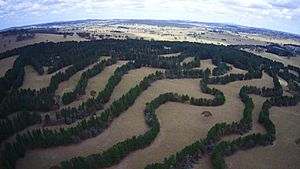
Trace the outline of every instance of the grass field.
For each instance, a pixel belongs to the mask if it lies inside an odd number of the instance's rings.
[[[159,69],[144,67],[141,68],[132,70],[131,70],[126,74],[123,76],[121,82],[116,87],[113,92],[109,101],[109,102],[104,105],[105,108],[108,108],[114,100],[116,100],[126,93],[133,87],[139,83],[143,78],[157,71],[164,71],[163,69]]]
[[[182,65],[184,63],[188,63],[193,61],[194,59],[195,58],[191,56],[186,58],[182,61]]]
[[[180,55],[182,53],[178,52],[180,53],[173,53],[160,55],[160,56],[165,57],[176,57]]]
[[[264,72],[262,78],[244,81],[238,81],[223,85],[209,85],[224,92],[226,100],[224,105],[214,107],[202,106],[196,106],[185,103],[168,102],[160,106],[156,111],[161,127],[159,134],[152,144],[145,148],[131,153],[118,164],[108,169],[140,169],[151,163],[162,162],[164,158],[181,150],[186,146],[200,139],[206,137],[208,130],[218,122],[229,122],[238,121],[242,118],[243,114],[244,105],[239,96],[240,88],[245,85],[251,85],[259,87],[273,87],[273,79]],[[135,103],[113,121],[107,129],[101,134],[95,137],[85,140],[78,144],[41,149],[37,149],[28,151],[23,159],[17,160],[16,169],[34,169],[49,168],[75,156],[86,156],[90,154],[102,152],[119,142],[136,135],[140,135],[146,132],[149,128],[145,123],[144,114],[143,112],[148,102],[162,94],[168,92],[174,92],[200,98],[213,98],[212,96],[201,92],[200,87],[200,79],[165,79],[156,81],[135,100]],[[229,169],[250,169],[254,168],[269,169],[286,169],[290,168],[295,169],[300,165],[300,147],[295,144],[295,140],[300,137],[300,129],[298,125],[300,121],[300,103],[297,106],[284,108],[273,107],[271,110],[271,120],[275,123],[277,131],[277,138],[273,146],[261,147],[257,147],[247,151],[241,151],[225,159]],[[136,85],[145,77],[152,73],[166,70],[147,67],[129,70],[122,78],[120,82],[114,89],[109,101],[103,106],[106,110],[112,103]],[[110,66],[105,67],[103,71],[89,80],[85,93],[79,99],[66,106],[76,107],[84,101],[91,97],[91,91],[99,91],[103,90],[109,79],[117,68],[127,63],[129,61],[117,61],[117,63]],[[48,86],[51,77],[59,71],[64,71],[67,67],[61,69],[51,74],[40,75],[34,70],[32,66],[26,66],[24,82],[21,88],[26,88],[37,89]],[[262,105],[267,98],[255,95],[250,95],[253,99],[255,106],[253,112],[253,129],[247,134],[256,133],[266,133],[265,129],[257,122]],[[73,75],[70,79],[59,84],[55,94],[61,96],[66,92],[72,91],[75,87],[82,73],[96,64],[94,63]],[[46,39],[55,41],[72,40],[83,40],[78,37],[70,37],[65,39],[61,36],[55,35],[44,36],[37,34],[36,39],[27,40],[28,44],[42,41]],[[13,56],[0,61],[1,71],[1,77],[11,67],[17,56]],[[199,161],[201,162],[193,167],[196,169],[212,169],[208,154]],[[271,55],[264,53],[265,57],[271,58],[288,64],[292,63],[296,65],[300,65],[300,62],[293,60]],[[211,70],[216,67],[210,58],[206,60],[201,60],[201,66],[195,69],[204,69],[208,68]],[[247,71],[236,68],[229,64],[233,69],[226,73],[246,73]],[[57,129],[60,127],[68,127],[75,126],[76,122],[70,125],[61,125],[47,126],[51,129]],[[286,91],[287,82],[279,77],[281,85],[283,86],[285,95],[291,95]],[[229,135],[222,138],[222,140],[233,140],[241,135]],[[27,128],[19,133],[23,133],[30,129],[43,128],[43,126],[39,124]],[[162,57],[176,57],[182,53],[161,54]],[[182,63],[187,63],[193,61],[195,57],[191,56],[184,59]],[[16,47],[24,45],[26,41],[16,42],[10,42]],[[212,112],[212,116],[206,117],[201,113],[204,111]],[[46,112],[54,118],[56,111]],[[15,135],[8,139],[9,142],[15,139]],[[108,59],[109,55],[100,59]],[[98,116],[104,110],[97,112]],[[5,44],[8,40],[1,42]],[[43,117],[46,113],[41,113]],[[211,40],[217,40],[217,38]]]
[[[299,130],[300,116],[300,103],[296,106],[292,107],[275,107],[271,108],[270,113],[270,118],[276,126],[277,135],[276,133],[276,140],[273,146],[260,147],[256,147],[252,149],[245,151],[240,151],[232,156],[226,158],[226,163],[230,169],[258,168],[265,169],[278,169],[299,168],[300,164],[300,159],[299,161],[300,153],[300,148],[295,142],[296,139],[299,138],[300,128]]]
[[[282,57],[271,53],[265,52],[258,52],[247,49],[242,49],[244,50],[251,53],[264,57],[271,59],[275,61],[281,62],[287,66],[287,65],[291,65],[298,66],[300,65],[300,59],[299,55],[298,57],[292,57],[288,58],[286,57]]]
[[[157,110],[157,114],[161,124],[161,130],[158,136],[150,146],[142,150],[139,150],[129,155],[118,165],[109,168],[111,169],[121,169],[126,168],[137,169],[145,167],[147,164],[155,162],[162,162],[164,158],[181,150],[184,146],[192,143],[201,138],[205,138],[208,130],[217,122],[228,122],[237,121],[241,118],[244,105],[240,100],[238,95],[240,87],[245,83],[254,84],[258,84],[260,80],[252,80],[245,82],[234,82],[227,85],[212,85],[225,93],[226,101],[224,105],[216,107],[202,107],[179,103],[169,102],[161,106]],[[150,90],[159,83],[164,82],[156,87],[158,88],[168,84],[166,91],[183,90],[179,93],[189,94],[188,95],[196,97],[205,97],[210,97],[202,93],[198,87],[199,83],[199,80],[165,80],[169,82],[169,84],[162,80],[152,86],[149,90]],[[177,81],[188,89],[173,89],[172,84]],[[211,117],[204,117],[201,113],[207,110],[213,113]],[[262,126],[256,126],[257,130],[263,131]],[[269,84],[268,77],[266,77],[265,85]],[[256,114],[258,114],[260,107],[256,109]],[[271,79],[270,77],[270,86],[272,83]],[[194,87],[189,86],[194,83]],[[236,105],[233,108],[232,105]],[[191,81],[187,83],[186,81]]]
[[[57,73],[58,72],[63,72],[69,67],[65,67],[57,71],[50,74],[44,73],[43,75],[39,75],[34,69],[32,66],[25,66],[25,75],[23,83],[21,87],[19,88],[28,89],[26,88],[34,89],[38,89],[46,87],[49,85],[51,77]]]
[[[226,85],[210,85],[223,91],[227,100],[224,105],[215,107],[202,107],[179,103],[169,102],[159,107],[156,111],[161,125],[161,130],[158,136],[152,144],[144,149],[136,151],[128,155],[120,164],[110,167],[110,169],[120,169],[124,168],[139,169],[150,163],[157,162],[162,162],[164,158],[179,151],[185,146],[205,137],[209,129],[217,122],[227,122],[238,121],[242,116],[244,105],[239,98],[239,89],[244,85],[254,85],[260,87],[273,87],[272,78],[264,73],[262,79],[258,79],[233,82]],[[159,95],[166,92],[176,92],[182,94],[187,94],[191,96],[198,97],[212,98],[211,95],[204,94],[200,91],[199,84],[200,79],[163,79],[155,82],[145,91],[140,95],[132,106],[113,121],[109,128],[100,135],[82,142],[76,145],[63,146],[51,148],[33,150],[26,153],[25,158],[17,161],[17,169],[33,169],[48,168],[59,163],[60,161],[69,159],[75,156],[85,156],[92,153],[98,153],[105,150],[118,142],[122,141],[129,137],[142,134],[149,129],[145,124],[143,111],[147,103]],[[122,78],[121,82],[116,87],[113,92],[110,100],[104,107],[108,107],[112,101],[117,99],[125,93],[150,73],[154,73],[157,69],[143,67],[138,69],[132,70]],[[118,67],[126,63],[126,61],[120,61],[115,64],[105,68],[103,72],[89,80],[89,84],[87,88],[87,92],[77,103],[81,102],[89,97],[89,91],[93,90],[97,91],[102,89],[113,72]],[[256,122],[262,104],[265,99],[259,96],[251,95],[255,104],[253,114],[254,119],[253,130],[248,133],[265,132],[264,128]],[[250,165],[250,163],[244,163],[234,159],[237,155],[226,158],[228,166],[237,166]],[[211,165],[207,156],[200,159],[200,164],[194,166],[195,169],[205,168],[210,169]],[[214,66],[209,59],[201,62],[201,68],[213,68]],[[233,68],[229,73],[244,73],[244,71],[239,69]],[[206,117],[201,114],[204,111],[211,111],[212,117]],[[260,148],[255,149],[248,151],[255,151],[259,156],[264,154]],[[237,135],[223,137],[224,140],[236,138]],[[251,156],[245,156],[245,160]],[[73,83],[77,80],[72,80]],[[239,152],[243,155],[244,152]],[[32,128],[40,126],[33,126]],[[50,128],[57,128],[58,126]],[[291,151],[290,149],[285,152]]]
[[[200,61],[201,65],[200,63],[200,68],[198,69],[203,69],[204,70],[208,68],[209,69],[212,71],[216,66],[213,64],[211,59],[205,59],[207,60],[202,60]]]
[[[82,74],[82,73],[91,68],[96,64],[100,62],[101,60],[106,59],[108,58],[106,57],[100,57],[99,61],[94,63],[79,71],[72,76],[71,75],[70,79],[61,83],[60,82],[58,89],[54,92],[58,95],[62,96],[65,92],[69,92],[74,90],[76,85]]]
[[[18,56],[13,56],[0,60],[0,77],[3,77],[5,75],[6,71],[10,69],[10,67],[11,69],[13,65],[15,60],[16,60]]]
[[[44,34],[36,33],[34,38],[17,42],[16,39],[16,35],[7,36],[3,37],[4,36],[0,35],[0,52],[2,52],[16,48],[36,43],[45,42],[52,42],[71,41],[82,41],[87,40],[80,37],[76,34],[75,34],[72,36],[68,36],[65,38],[64,39],[63,35],[53,34]]]

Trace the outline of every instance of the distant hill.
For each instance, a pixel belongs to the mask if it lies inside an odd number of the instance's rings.
[[[229,31],[237,33],[260,34],[264,35],[269,36],[286,39],[291,39],[300,41],[300,35],[284,32],[278,31],[262,28],[258,28],[239,25],[234,24],[220,23],[215,23],[203,22],[184,20],[161,20],[141,19],[88,19],[84,20],[64,21],[54,22],[22,26],[18,27],[14,27],[2,30],[0,32],[16,29],[42,28],[52,27],[65,26],[76,25],[80,25],[84,24],[86,25],[101,24],[105,25],[110,24],[142,24],[155,26],[166,27],[166,26],[171,27],[187,28],[194,27],[201,27],[205,26],[209,27],[214,28],[220,31]]]

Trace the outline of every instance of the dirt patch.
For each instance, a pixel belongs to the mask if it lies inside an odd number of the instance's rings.
[[[212,116],[212,113],[210,111],[204,111],[201,113],[204,117],[208,117]]]

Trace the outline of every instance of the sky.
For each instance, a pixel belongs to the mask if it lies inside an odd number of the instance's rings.
[[[19,26],[57,21],[77,20],[86,19],[158,19],[165,20],[170,19],[187,20],[209,22],[230,23],[262,28],[266,28],[300,34],[300,0],[0,0],[0,29],[16,26]]]

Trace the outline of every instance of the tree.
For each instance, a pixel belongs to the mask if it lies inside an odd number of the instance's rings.
[[[93,91],[90,91],[90,95],[94,98],[96,96],[97,92],[95,90],[91,90]]]
[[[51,118],[49,114],[46,114],[44,120],[46,124],[49,124],[51,120]]]

